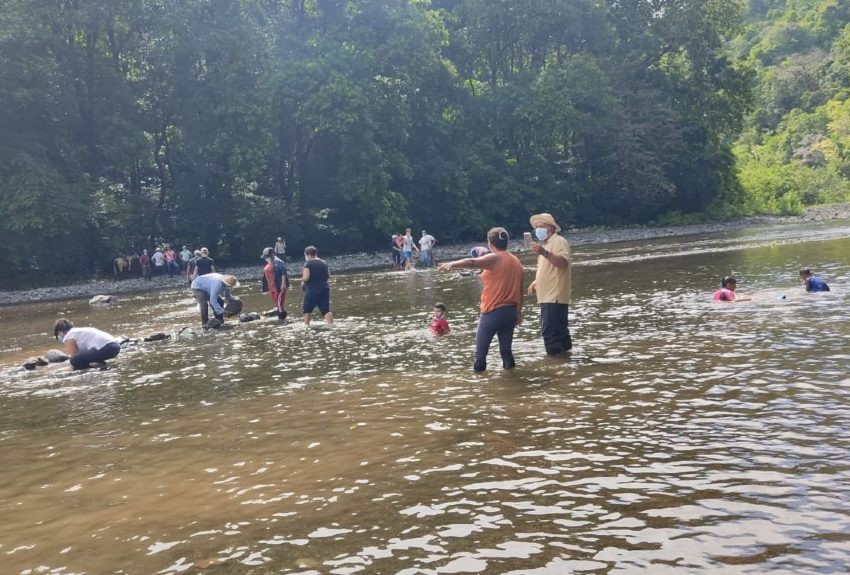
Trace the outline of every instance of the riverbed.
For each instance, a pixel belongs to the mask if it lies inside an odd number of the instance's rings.
[[[574,254],[571,320],[575,349],[569,357],[547,358],[543,352],[534,300],[528,297],[514,345],[518,369],[504,373],[494,352],[487,373],[475,377],[471,368],[480,279],[459,273],[374,271],[335,276],[332,286],[335,327],[316,330],[268,319],[203,333],[191,294],[183,287],[123,296],[116,306],[97,308],[80,299],[0,308],[0,452],[4,466],[0,488],[0,573],[182,573],[413,574],[846,573],[850,560],[850,296],[850,221],[750,228],[696,236],[579,246]],[[23,359],[53,347],[51,325],[60,315],[136,339],[161,330],[171,339],[129,346],[107,369],[73,374],[61,363],[26,372],[18,367]],[[756,297],[751,303],[714,304],[710,296],[726,273],[738,276],[738,291]],[[452,333],[433,338],[426,328],[435,301],[447,304]],[[796,272],[806,266],[829,281],[832,293],[803,294]],[[267,310],[271,302],[253,281],[236,291],[249,311]],[[294,289],[286,306],[296,318],[301,294]],[[535,262],[525,254],[527,284]]]

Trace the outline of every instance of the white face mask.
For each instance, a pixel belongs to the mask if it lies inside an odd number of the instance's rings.
[[[535,229],[535,235],[538,240],[538,241],[542,241],[546,239],[548,237],[549,233],[548,228],[539,227]]]
[[[60,343],[64,343],[65,339],[65,334],[62,334],[57,336],[57,341]]]

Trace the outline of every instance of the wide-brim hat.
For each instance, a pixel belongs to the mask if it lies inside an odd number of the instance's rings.
[[[240,283],[236,277],[232,275],[224,275],[222,278],[222,282],[226,285],[231,288],[235,288],[240,287]]]
[[[552,215],[548,213],[541,213],[530,216],[530,222],[533,227],[537,227],[543,225],[550,225],[555,228],[556,232],[560,232],[561,228],[556,221]]]

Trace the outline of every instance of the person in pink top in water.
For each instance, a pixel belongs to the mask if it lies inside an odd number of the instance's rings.
[[[450,332],[450,328],[447,319],[446,313],[447,313],[445,304],[437,303],[433,305],[432,321],[431,319],[430,330],[436,335],[444,335]]]
[[[731,276],[725,276],[721,282],[721,288],[714,293],[713,298],[714,302],[734,302],[751,301],[751,296],[738,296],[735,292],[737,285],[737,281],[735,277]]]

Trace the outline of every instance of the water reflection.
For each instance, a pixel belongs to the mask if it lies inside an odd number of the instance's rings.
[[[110,370],[75,374],[55,365],[33,373],[4,368],[0,399],[0,453],[5,464],[1,486],[0,563],[8,573],[177,573],[181,572],[392,573],[841,573],[850,562],[848,399],[850,240],[838,239],[800,243],[786,229],[780,246],[773,231],[691,241],[581,248],[575,276],[574,330],[577,348],[570,360],[544,357],[533,304],[528,300],[516,343],[517,371],[471,374],[478,279],[451,274],[366,273],[335,278],[333,298],[339,321],[331,330],[308,330],[295,323],[256,322],[218,333],[198,333],[125,350]],[[129,335],[196,325],[197,315],[185,292],[165,292],[124,300],[117,309],[93,310],[77,301],[0,310],[9,328],[1,345],[7,363],[42,346],[53,318],[61,313]],[[730,271],[740,276],[740,291],[760,295],[752,304],[720,306],[708,301],[717,279]],[[833,293],[803,296],[795,278],[799,267],[813,267],[829,279]],[[436,299],[448,303],[452,335],[434,340],[427,331],[430,308]],[[266,296],[245,294],[247,309],[267,309]]]

